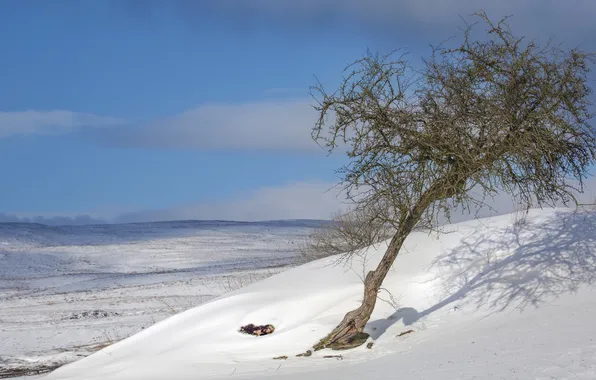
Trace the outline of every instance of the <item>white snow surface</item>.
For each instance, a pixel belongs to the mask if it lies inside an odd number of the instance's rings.
[[[375,310],[366,329],[375,345],[369,350],[365,345],[349,351],[321,350],[308,357],[295,357],[310,348],[333,329],[346,312],[358,306],[362,296],[364,275],[375,267],[387,246],[387,242],[371,248],[345,265],[338,264],[338,257],[330,257],[288,270],[163,320],[140,332],[76,362],[62,367],[43,378],[49,380],[165,380],[185,380],[227,378],[263,379],[268,377],[291,380],[304,379],[417,379],[434,380],[457,379],[596,379],[596,213],[550,209],[530,211],[525,218],[512,214],[445,226],[439,235],[419,231],[410,235],[385,281]],[[257,337],[240,334],[237,329],[248,323],[276,325],[272,335]],[[288,356],[288,360],[273,360],[282,355]],[[401,336],[397,335],[408,330],[414,332]]]
[[[188,221],[118,225],[80,226],[50,226],[20,223],[0,223],[0,378],[19,369],[38,370],[78,360],[104,346],[132,335],[165,318],[213,299],[227,292],[285,270],[296,261],[302,241],[319,221],[238,222],[210,221]]]

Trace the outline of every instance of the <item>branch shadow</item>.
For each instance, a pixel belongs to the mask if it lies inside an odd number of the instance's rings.
[[[431,268],[443,282],[443,300],[420,312],[408,307],[409,325],[453,303],[459,306],[473,306],[477,309],[486,309],[490,314],[512,309],[524,310],[529,307],[537,308],[565,294],[577,292],[582,286],[596,284],[596,212],[556,212],[545,220],[522,219],[504,228],[487,230],[485,226],[480,226],[461,241],[457,247],[439,256],[433,261]],[[383,332],[400,319],[394,319],[386,327],[382,320],[371,322],[371,327],[380,327]]]
[[[492,311],[500,312],[513,307],[522,310],[529,306],[537,307],[564,294],[576,292],[583,284],[596,284],[596,213],[584,212],[573,213],[567,212],[557,212],[546,220],[542,221],[522,220],[498,231],[485,232],[478,231],[463,239],[458,247],[449,252],[438,257],[433,263],[433,268],[449,275],[444,279],[446,298],[432,307],[420,313],[420,318],[456,301],[462,301],[466,304],[474,304],[476,308],[487,307]]]

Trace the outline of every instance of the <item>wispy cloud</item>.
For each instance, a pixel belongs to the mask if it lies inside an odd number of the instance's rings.
[[[217,15],[232,28],[238,28],[259,30],[265,25],[285,30],[296,30],[317,34],[335,26],[346,26],[350,33],[374,34],[378,38],[383,38],[400,43],[405,39],[421,34],[427,36],[435,34],[452,33],[453,27],[462,25],[458,15],[465,17],[478,10],[486,10],[492,17],[515,16],[514,24],[520,32],[528,34],[532,37],[554,34],[567,37],[591,37],[596,29],[591,17],[596,11],[596,2],[589,0],[550,1],[538,0],[503,0],[499,1],[489,0],[300,0],[205,0],[198,2],[182,0],[172,0],[167,4],[178,9],[182,20],[188,21],[189,25],[196,25],[192,17],[207,12]],[[126,2],[126,8],[141,17],[149,17],[152,13],[150,8],[165,5],[161,2],[148,0],[141,2]],[[424,41],[434,43],[441,41]]]
[[[177,205],[162,209],[133,211],[108,215],[107,211],[99,209],[94,212],[87,212],[78,214],[20,213],[0,213],[0,223],[7,222],[39,223],[51,225],[70,225],[116,223],[128,223],[181,220],[218,220],[251,221],[294,219],[330,219],[334,213],[339,212],[345,209],[344,199],[334,187],[333,183],[318,181],[290,183],[275,187],[266,187],[247,192],[241,195],[217,202],[200,202]]]
[[[277,187],[262,188],[236,198],[219,202],[187,204],[159,210],[150,210],[124,214],[116,218],[115,222],[138,222],[162,220],[208,219],[223,220],[248,221],[289,219],[330,219],[335,213],[345,209],[344,200],[334,188],[332,183],[322,182],[299,182]]]
[[[207,0],[206,3],[217,4],[222,8],[235,9],[255,9],[263,11],[282,12],[289,16],[299,14],[308,14],[324,12],[340,12],[353,13],[365,17],[372,15],[377,18],[391,19],[397,17],[397,12],[402,11],[410,16],[414,15],[418,18],[448,18],[444,11],[454,11],[474,9],[484,9],[488,11],[527,12],[549,12],[569,8],[580,8],[596,9],[596,5],[590,0],[553,1],[531,0],[521,2],[514,0],[504,0],[497,2],[489,0],[304,0],[300,1],[286,0],[229,0],[225,2],[221,2],[214,0]],[[178,4],[189,6],[188,2],[178,0]]]
[[[68,133],[78,128],[85,127],[103,127],[121,125],[125,124],[125,121],[119,118],[60,110],[44,111],[26,110],[28,111],[10,112],[4,112],[0,111],[0,138],[3,138],[16,135],[27,135],[38,134],[47,135]]]
[[[109,223],[104,219],[98,218],[85,214],[73,216],[59,215],[33,215],[29,216],[1,213],[0,214],[0,223],[38,223],[48,225],[78,225],[101,224]]]
[[[281,186],[260,188],[235,197],[217,202],[201,202],[177,205],[163,209],[134,211],[109,215],[106,210],[77,214],[45,214],[37,215],[33,213],[21,214],[8,214],[0,213],[0,222],[33,222],[54,225],[120,223],[183,220],[219,220],[252,221],[292,219],[330,219],[335,213],[347,210],[349,205],[332,182],[312,181],[289,183]],[[487,206],[478,213],[473,210],[469,212],[455,211],[452,215],[452,223],[479,217],[485,217],[519,211],[520,207],[514,201],[510,195],[502,192],[493,199],[486,199]],[[591,177],[585,184],[584,194],[578,194],[578,202],[583,203],[594,203],[596,199],[596,177]]]
[[[451,24],[459,22],[457,15],[465,16],[482,9],[499,17],[505,15],[517,15],[521,18],[531,18],[536,20],[544,17],[558,19],[572,26],[574,22],[588,22],[590,18],[590,11],[596,11],[596,3],[590,0],[555,1],[529,0],[521,2],[516,0],[503,0],[498,2],[490,0],[317,0],[294,1],[290,0],[231,0],[224,2],[217,1],[219,7],[230,10],[252,10],[262,12],[268,12],[288,18],[296,17],[311,18],[324,14],[331,16],[339,14],[345,14],[367,22],[389,22],[401,19],[407,19],[426,24],[446,23]],[[573,19],[563,19],[572,15]]]
[[[321,151],[320,147],[311,139],[311,131],[317,116],[312,106],[312,102],[304,99],[286,99],[232,104],[221,103],[215,104],[204,104],[169,117],[142,124],[128,123],[120,118],[67,111],[42,111],[0,112],[0,139],[11,136],[68,134],[78,131],[89,138],[112,146],[125,147],[146,147],[162,149],[191,149],[214,150],[218,149],[272,151]]]
[[[310,132],[317,115],[308,101],[302,100],[284,100],[237,104],[205,104],[177,115],[147,124],[126,128],[114,128],[92,132],[97,136],[111,144],[122,146],[166,148],[257,150],[285,151],[290,150],[311,150],[320,148],[312,141]]]
[[[334,183],[328,182],[313,181],[290,183],[282,186],[261,188],[236,197],[218,202],[198,203],[185,204],[158,210],[148,210],[121,214],[112,221],[120,223],[156,221],[186,220],[191,219],[249,221],[291,219],[331,219],[335,213],[349,210],[349,205]],[[501,193],[492,199],[486,199],[486,206],[478,212],[472,210],[463,212],[456,210],[452,215],[451,222],[458,222],[472,219],[476,217],[486,217],[519,211],[520,207],[509,194]],[[596,177],[592,177],[585,182],[584,194],[577,194],[578,202],[583,203],[594,203],[596,199]],[[444,218],[440,219],[445,222]]]

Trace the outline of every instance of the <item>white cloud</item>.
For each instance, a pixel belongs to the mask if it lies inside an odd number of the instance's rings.
[[[111,208],[76,214],[25,213],[9,214],[0,213],[0,222],[34,222],[50,224],[120,223],[181,220],[217,220],[254,221],[292,219],[330,219],[335,213],[347,210],[349,206],[333,183],[317,181],[290,183],[282,186],[261,188],[233,198],[216,202],[209,202],[185,204],[163,209],[134,211],[122,213],[122,206],[119,214],[110,214],[116,210]],[[451,222],[459,222],[477,217],[485,217],[520,211],[519,206],[514,203],[508,194],[502,193],[491,199],[487,199],[487,205],[491,207],[482,209],[478,214],[458,211],[453,212]],[[578,202],[583,203],[594,203],[596,199],[596,176],[586,180],[584,193],[578,195]]]
[[[481,218],[499,215],[508,213],[521,212],[525,210],[510,194],[501,191],[492,198],[487,198],[483,200],[485,204],[482,208],[478,209],[466,210],[463,212],[459,209],[453,212],[451,216],[451,222],[458,222],[472,219],[476,217]],[[589,177],[584,183],[583,193],[573,192],[579,204],[596,204],[596,177]],[[481,200],[480,193],[474,193],[478,200]],[[565,206],[561,201],[555,206],[560,207]],[[576,180],[570,180],[569,184],[577,184]],[[440,223],[444,222],[445,218],[441,215]],[[567,206],[574,207],[573,201]]]
[[[0,111],[0,138],[3,138],[15,135],[22,135],[41,134],[46,135],[68,133],[79,127],[104,127],[124,124],[124,121],[118,118],[99,116],[93,114],[59,110],[47,111],[41,111],[27,110],[29,111],[7,112]]]
[[[412,37],[421,34],[439,35],[439,39],[425,42],[436,43],[456,32],[453,27],[462,25],[458,15],[465,17],[479,10],[486,10],[491,18],[515,15],[512,23],[516,31],[536,38],[553,34],[567,38],[584,38],[588,44],[596,28],[592,16],[596,11],[596,2],[592,0],[524,0],[381,0],[239,0],[219,1],[205,1],[211,8],[242,19],[244,25],[267,22],[278,25],[302,28],[311,31],[319,31],[336,23],[347,22],[351,29],[374,33],[375,37],[386,38],[399,44]],[[201,7],[187,2],[178,2],[186,17],[193,12],[205,12]],[[392,31],[400,31],[398,40]]]
[[[338,196],[338,190],[332,189],[333,184],[325,182],[299,182],[278,187],[262,188],[239,198],[213,203],[188,204],[160,210],[146,211],[124,214],[115,219],[116,222],[136,222],[166,220],[183,220],[188,219],[250,221],[288,219],[329,219],[337,212],[345,208],[342,198]]]
[[[73,215],[69,215],[57,213],[55,214],[46,213],[42,214],[28,213],[22,213],[18,215],[4,213],[0,212],[0,223],[37,223],[49,225],[77,225],[100,224],[108,223],[106,220],[85,214]]]
[[[16,135],[41,134],[45,135],[70,133],[82,127],[93,127],[86,130],[87,136],[114,145],[128,147],[182,148],[201,149],[268,150],[276,151],[321,150],[311,137],[311,131],[317,116],[312,106],[312,102],[302,99],[283,100],[233,104],[205,104],[173,116],[139,125],[128,125],[122,119],[68,111],[40,111],[0,112],[0,138]]]
[[[236,198],[213,203],[198,203],[181,205],[165,209],[141,211],[123,214],[116,218],[114,222],[137,222],[197,219],[208,220],[224,220],[247,221],[290,219],[330,219],[335,213],[347,210],[349,205],[332,182],[296,182],[277,187],[262,188]],[[455,211],[452,216],[451,222],[458,222],[475,218],[476,216],[480,218],[519,211],[520,207],[515,203],[509,194],[500,193],[493,199],[486,199],[487,207],[483,208],[477,215],[475,211],[467,212]],[[596,199],[596,177],[592,177],[585,182],[584,194],[577,194],[579,203],[593,203]]]
[[[284,100],[237,104],[205,104],[172,117],[129,128],[111,129],[106,137],[110,143],[126,146],[137,146],[171,148],[221,149],[289,150],[308,150],[319,149],[312,139],[310,133],[315,121],[316,114],[309,102],[302,100]]]
[[[529,0],[521,2],[517,0],[503,0],[499,1],[487,0],[325,0],[231,0],[224,2],[217,1],[218,6],[225,9],[254,10],[282,14],[286,17],[293,17],[328,12],[351,14],[365,20],[394,20],[398,18],[414,18],[418,21],[433,23],[451,20],[458,12],[464,16],[481,9],[491,13],[508,14],[519,14],[523,16],[540,16],[549,15],[560,16],[574,14],[582,20],[590,20],[590,15],[584,12],[596,10],[596,4],[591,0],[551,1],[535,0]]]

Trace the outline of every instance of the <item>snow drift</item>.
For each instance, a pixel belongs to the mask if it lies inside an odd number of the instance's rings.
[[[362,280],[368,270],[374,269],[386,247],[385,242],[352,259],[350,266],[337,265],[337,257],[327,258],[292,269],[162,321],[138,334],[104,349],[78,362],[67,365],[50,374],[47,379],[175,380],[240,377],[261,378],[268,374],[283,378],[303,378],[306,370],[310,379],[342,378],[347,379],[463,379],[596,378],[596,288],[596,213],[550,209],[532,211],[525,217],[513,214],[445,226],[441,235],[416,232],[409,236],[379,295],[380,300],[366,329],[375,345],[370,350],[364,346],[345,352],[319,351],[308,357],[297,357],[332,330],[346,312],[358,306],[362,295]],[[237,329],[249,323],[275,325],[275,333],[257,338],[239,333]],[[287,360],[272,360],[287,355]],[[411,329],[411,334],[397,336]]]

